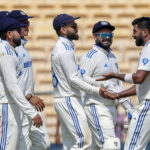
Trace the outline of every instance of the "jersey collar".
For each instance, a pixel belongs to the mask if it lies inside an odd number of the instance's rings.
[[[28,41],[24,38],[22,38],[21,41],[21,45],[23,45],[24,46],[27,42]]]
[[[150,45],[150,40],[143,46],[146,47]]]
[[[74,49],[74,43],[70,40],[64,37],[60,36],[59,36],[58,40],[59,39],[64,42],[68,44]]]
[[[109,52],[104,49],[101,47],[95,44],[93,45],[93,49],[95,49],[99,51],[100,51],[106,55],[109,55],[110,54],[112,50],[110,48]]]

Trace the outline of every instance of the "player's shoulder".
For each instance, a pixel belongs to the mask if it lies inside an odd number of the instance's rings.
[[[0,41],[0,54],[3,55],[8,55],[13,56],[14,54],[14,52],[12,50],[12,46],[10,46],[10,45],[7,41],[1,40]]]
[[[150,41],[146,43],[145,46],[144,46],[142,51],[149,54],[150,52]]]
[[[114,54],[112,50],[111,50],[109,54],[110,57],[116,59],[117,59],[116,55]]]
[[[70,52],[68,53],[74,53],[74,48],[71,47],[70,44],[65,41],[58,39],[54,47],[53,51],[56,55],[57,52],[57,55],[66,53]]]
[[[83,57],[89,60],[93,60],[91,59],[95,57],[98,55],[98,50],[97,50],[93,48],[93,49],[90,50],[86,53],[85,54]]]

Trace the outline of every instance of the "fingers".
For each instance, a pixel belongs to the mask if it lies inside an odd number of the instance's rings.
[[[98,79],[95,80],[97,81],[102,81],[107,79],[103,76],[104,77],[102,77]]]
[[[38,98],[40,97],[35,96],[34,95],[30,101],[31,104],[35,107],[37,111],[43,111],[45,106],[44,101],[43,103],[43,99]]]
[[[32,119],[33,121],[33,125],[37,127],[38,128],[43,125],[43,123],[40,115],[38,114]]]
[[[41,99],[39,100],[35,103],[35,108],[39,111],[43,111],[45,107],[44,102],[43,104],[43,99],[41,102]]]

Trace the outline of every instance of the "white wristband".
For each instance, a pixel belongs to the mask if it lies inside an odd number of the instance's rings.
[[[130,73],[132,74],[125,74],[124,81],[128,82],[129,83],[134,83],[133,80],[132,75],[134,74]]]

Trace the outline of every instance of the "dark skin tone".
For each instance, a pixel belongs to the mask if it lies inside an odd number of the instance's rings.
[[[136,90],[135,85],[129,89],[126,90],[122,92],[115,94],[114,94],[107,92],[107,91],[103,86],[101,89],[101,95],[106,98],[114,100],[114,99],[126,97],[135,95],[136,94]],[[143,47],[150,39],[150,34],[148,30],[147,29],[143,29],[143,30],[138,28],[138,25],[134,25],[133,28],[133,34],[132,36],[136,41],[141,34],[143,38],[143,45],[142,43]],[[137,72],[132,74],[132,78],[134,83],[136,84],[140,84],[143,83],[146,78],[148,74],[148,72],[143,70],[137,70]],[[116,78],[121,80],[124,81],[125,75],[126,74],[117,74],[112,72],[104,75],[103,74],[103,78],[98,79],[95,81],[100,81],[107,80],[112,78]]]

